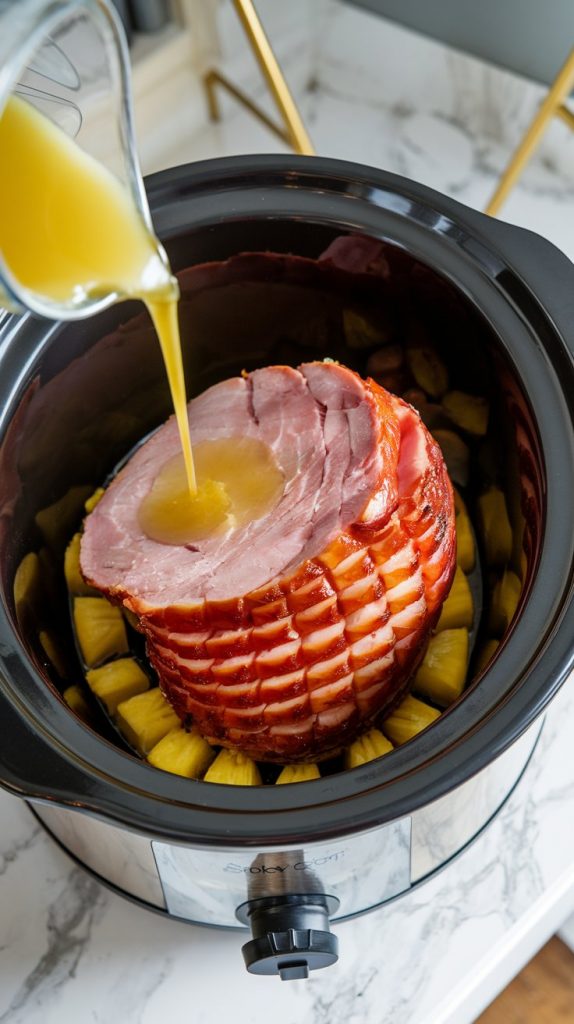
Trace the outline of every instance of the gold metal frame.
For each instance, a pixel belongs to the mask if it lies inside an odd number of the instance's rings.
[[[299,112],[262,25],[252,0],[233,0],[234,6],[242,24],[243,28],[279,113],[282,123],[278,124],[271,118],[241,90],[217,70],[210,70],[204,77],[204,84],[206,91],[210,118],[214,121],[220,120],[221,114],[217,91],[217,87],[222,88],[274,133],[293,148],[298,153],[311,156],[315,152]]]
[[[517,181],[525,166],[540,142],[549,121],[553,116],[558,116],[574,130],[574,114],[564,103],[574,87],[574,48],[558,74],[540,108],[502,175],[498,185],[485,209],[485,213],[495,216]]]

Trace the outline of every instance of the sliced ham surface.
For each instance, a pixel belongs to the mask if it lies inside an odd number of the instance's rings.
[[[86,580],[136,614],[163,691],[183,720],[193,719],[203,734],[221,745],[236,747],[257,759],[284,762],[327,757],[345,745],[399,699],[406,686],[450,588],[455,562],[455,522],[452,491],[440,450],[411,406],[342,366],[331,363],[309,363],[298,368],[270,367],[216,385],[188,404],[192,443],[223,437],[254,437],[268,445],[286,480],[283,496],[271,513],[242,527],[188,546],[159,544],[142,533],[137,512],[163,465],[180,451],[177,431],[173,418],[136,452],[87,519],[81,547],[81,567]]]

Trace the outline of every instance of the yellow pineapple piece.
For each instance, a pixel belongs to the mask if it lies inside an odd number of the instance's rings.
[[[521,595],[522,585],[520,578],[512,570],[506,570],[494,587],[490,612],[490,628],[496,636],[502,636],[512,621]]]
[[[181,726],[180,720],[163,695],[158,686],[121,702],[116,708],[116,725],[129,744],[145,756],[171,731]]]
[[[85,582],[81,574],[80,567],[80,556],[81,534],[77,532],[72,538],[66,549],[64,559],[64,571],[67,585],[69,592],[73,595],[93,595],[97,592]]]
[[[470,521],[468,514],[466,512],[460,513],[456,517],[457,562],[463,571],[468,574],[474,569],[476,556],[474,538]]]
[[[64,658],[56,641],[52,633],[46,630],[41,630],[38,635],[39,642],[47,658],[52,664],[62,679],[66,678],[66,666]]]
[[[443,605],[440,617],[436,628],[436,632],[462,627],[471,628],[473,620],[473,598],[467,578],[460,566],[457,565],[452,585],[448,596]]]
[[[37,553],[29,552],[21,561],[15,573],[13,588],[13,593],[17,620],[21,627],[26,620],[27,616],[36,614],[41,601],[42,591],[42,581],[41,564]]]
[[[474,537],[469,515],[465,504],[460,494],[455,487],[453,487],[456,517],[457,562],[465,573],[470,573],[474,569],[476,554]]]
[[[499,647],[499,641],[495,639],[489,639],[484,643],[477,660],[477,672],[482,672],[491,660]]]
[[[457,488],[453,487],[454,502],[456,515],[463,514],[468,515],[468,511],[466,505],[462,496]]]
[[[399,371],[403,365],[404,359],[404,350],[402,346],[397,344],[387,345],[377,350],[370,355],[367,361],[366,370],[367,375],[376,379],[383,375],[390,373]]]
[[[87,724],[91,724],[92,718],[92,712],[87,702],[80,686],[76,684],[67,688],[63,693],[63,699],[70,708],[81,720]]]
[[[79,520],[86,500],[92,491],[91,486],[78,485],[71,488],[56,502],[38,512],[34,518],[48,547],[57,553],[62,551],[72,530]]]
[[[431,637],[424,657],[416,673],[413,686],[416,692],[429,698],[441,706],[446,707],[458,698],[463,691],[467,673],[469,646],[468,632],[465,627],[444,630]]]
[[[123,608],[122,610],[127,622],[135,631],[139,631],[139,620],[137,616],[133,612],[126,608]]]
[[[378,728],[373,728],[355,740],[345,751],[345,768],[350,769],[361,765],[380,757],[393,750],[393,745],[383,734]]]
[[[489,412],[488,404],[485,398],[454,390],[447,393],[442,400],[443,409],[452,422],[474,436],[484,436],[487,432]]]
[[[430,345],[415,345],[407,347],[407,362],[418,386],[424,390],[430,397],[437,398],[443,395],[447,390],[449,381],[447,368],[438,354]]]
[[[184,777],[196,779],[201,778],[215,757],[215,752],[194,726],[189,733],[181,727],[169,732],[154,746],[148,755],[147,759],[149,763],[158,768]]]
[[[512,555],[513,535],[508,513],[505,495],[499,488],[493,486],[478,498],[478,519],[481,533],[483,537],[488,565],[501,567],[507,564]]]
[[[467,485],[469,477],[469,463],[470,455],[469,448],[459,435],[453,431],[445,429],[437,429],[431,432],[439,445],[451,480],[463,487]]]
[[[365,317],[351,309],[344,309],[343,314],[343,325],[346,341],[351,349],[361,349],[368,348],[383,344],[388,340],[388,334],[385,330],[369,321]]]
[[[133,658],[120,658],[107,663],[98,668],[91,669],[86,674],[86,679],[90,688],[103,703],[109,715],[114,715],[119,704],[133,696],[149,690],[150,686],[149,678]]]
[[[84,507],[87,514],[91,513],[97,505],[105,493],[104,488],[98,487],[88,499],[84,503]]]
[[[85,665],[92,668],[115,656],[128,653],[128,645],[125,625],[121,611],[102,597],[89,597],[82,596],[74,598],[73,614],[76,636]]]
[[[283,768],[276,781],[276,785],[297,783],[320,778],[320,770],[316,764],[294,764],[283,767]]]
[[[221,784],[250,786],[258,785],[262,782],[258,767],[254,761],[239,751],[224,748],[220,751],[205,775],[204,781]]]
[[[409,740],[425,729],[440,716],[440,712],[421,701],[409,695],[402,702],[382,723],[382,730],[394,745],[399,745]]]

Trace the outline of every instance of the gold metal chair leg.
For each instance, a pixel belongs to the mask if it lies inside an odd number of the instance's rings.
[[[553,116],[558,115],[574,129],[574,116],[564,104],[574,85],[574,51],[573,49],[552,85],[539,110],[514,153],[497,186],[485,210],[486,214],[496,215],[539,143],[549,121]]]
[[[219,77],[217,71],[211,70],[204,75],[203,82],[206,94],[208,110],[208,114],[211,121],[216,122],[221,121],[221,111],[216,88],[215,87]]]
[[[556,113],[570,128],[574,130],[574,114],[569,108],[562,104],[557,109]]]
[[[216,70],[211,70],[205,75],[204,80],[208,101],[208,106],[210,119],[218,122],[221,118],[219,101],[216,87],[222,88],[227,92],[239,103],[247,109],[271,131],[281,139],[291,145],[291,139],[286,130],[276,123],[256,104],[241,90],[228,79]]]
[[[298,153],[312,156],[314,149],[296,105],[271,46],[260,21],[252,0],[232,0],[237,12],[248,40],[279,112],[282,124],[278,125],[255,103],[241,90],[222,74],[215,70],[211,70],[205,75],[204,80],[210,118],[215,121],[220,120],[220,109],[217,94],[217,87],[225,89],[231,96]]]

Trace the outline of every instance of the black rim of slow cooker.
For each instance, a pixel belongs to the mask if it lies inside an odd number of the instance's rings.
[[[573,292],[574,270],[564,255],[539,237],[494,221],[407,179],[360,165],[319,158],[259,156],[213,160],[160,172],[146,182],[158,234],[169,244],[170,237],[230,219],[300,219],[385,239],[402,247],[447,278],[469,298],[498,337],[532,404],[548,479],[545,526],[539,564],[518,620],[492,666],[466,696],[423,734],[388,757],[344,773],[297,786],[247,788],[211,785],[168,775],[128,756],[83,726],[47,686],[20,645],[10,611],[0,608],[0,693],[5,699],[0,783],[23,796],[65,804],[115,821],[123,827],[178,841],[217,846],[297,844],[363,831],[412,812],[461,784],[503,752],[540,714],[570,672],[574,649],[572,500],[574,492],[574,325],[574,303],[566,297]],[[46,325],[26,319],[6,329],[0,390],[0,432],[4,434],[11,409],[47,333]]]

